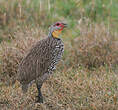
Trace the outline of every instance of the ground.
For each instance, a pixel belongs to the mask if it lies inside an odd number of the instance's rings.
[[[118,106],[118,98],[117,100],[118,94],[118,75],[113,72],[108,71],[102,68],[99,71],[95,72],[94,71],[89,73],[87,70],[84,70],[80,68],[80,69],[75,71],[69,70],[63,73],[57,72],[50,77],[43,85],[42,87],[42,91],[44,98],[44,103],[40,104],[35,102],[35,97],[37,94],[36,85],[34,84],[31,86],[26,94],[23,94],[20,85],[18,81],[17,80],[15,84],[11,86],[6,86],[1,84],[0,105],[1,109],[4,110],[13,110],[17,109],[22,110],[81,110],[89,110],[87,109],[94,110],[117,110]]]

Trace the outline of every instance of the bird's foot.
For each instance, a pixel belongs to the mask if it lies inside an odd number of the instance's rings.
[[[43,97],[41,96],[36,96],[36,103],[43,103]]]

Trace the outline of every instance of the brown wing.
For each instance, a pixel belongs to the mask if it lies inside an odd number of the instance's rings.
[[[42,76],[45,71],[47,71],[48,65],[49,67],[50,59],[50,52],[51,52],[50,48],[48,44],[48,39],[44,39],[44,40],[39,41],[36,45],[32,47],[32,48],[27,55],[21,62],[19,66],[18,73],[18,75],[19,73],[18,78],[21,83],[27,84],[31,82],[31,81],[36,79],[38,77]]]

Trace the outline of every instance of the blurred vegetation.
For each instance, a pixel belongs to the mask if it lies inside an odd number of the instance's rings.
[[[118,84],[118,44],[118,18],[118,0],[0,0],[0,88],[1,86],[0,95],[0,104],[3,99],[7,102],[7,106],[2,106],[6,109],[23,109],[23,107],[27,106],[27,109],[35,109],[54,110],[67,109],[71,110],[86,109],[114,109],[114,110],[118,108]],[[63,57],[63,61],[58,65],[56,73],[51,77],[51,80],[48,80],[43,89],[44,95],[47,99],[46,103],[40,107],[32,105],[34,101],[33,97],[35,88],[31,89],[27,100],[27,96],[24,96],[18,86],[16,85],[12,87],[6,87],[5,84],[10,84],[15,82],[15,77],[17,76],[17,72],[18,64],[27,53],[30,47],[34,44],[39,40],[47,36],[49,26],[56,21],[63,21],[67,23],[68,27],[63,33],[62,38],[64,42],[65,48]],[[17,92],[16,94],[15,89]]]
[[[1,0],[0,3],[0,28],[3,29],[8,28],[10,32],[10,27],[17,29],[16,27],[19,26],[40,26],[45,28],[55,21],[60,20],[65,20],[69,22],[70,26],[76,24],[79,19],[90,19],[90,21],[95,22],[104,22],[109,23],[107,22],[117,21],[118,14],[117,12],[118,8],[117,5],[118,1],[116,0],[90,0],[80,0],[82,1],[76,0],[62,0],[58,1],[52,0],[12,0],[12,3],[11,0]]]

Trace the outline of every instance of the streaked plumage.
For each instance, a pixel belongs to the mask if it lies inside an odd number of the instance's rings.
[[[61,28],[56,24],[62,24],[64,29],[65,24],[63,23],[55,23],[53,26],[52,24],[48,37],[42,40],[37,42],[30,50],[28,54],[24,58],[21,62],[19,66],[18,73],[18,79],[22,85],[22,88],[24,92],[26,92],[29,85],[34,81],[36,82],[39,94],[38,95],[38,100],[39,102],[43,102],[43,100],[42,95],[40,90],[43,83],[49,76],[51,73],[52,75],[53,70],[56,69],[56,65],[61,58],[64,50],[64,46],[62,40],[59,38],[53,36],[53,32],[54,32],[61,29],[62,31],[62,26]]]

